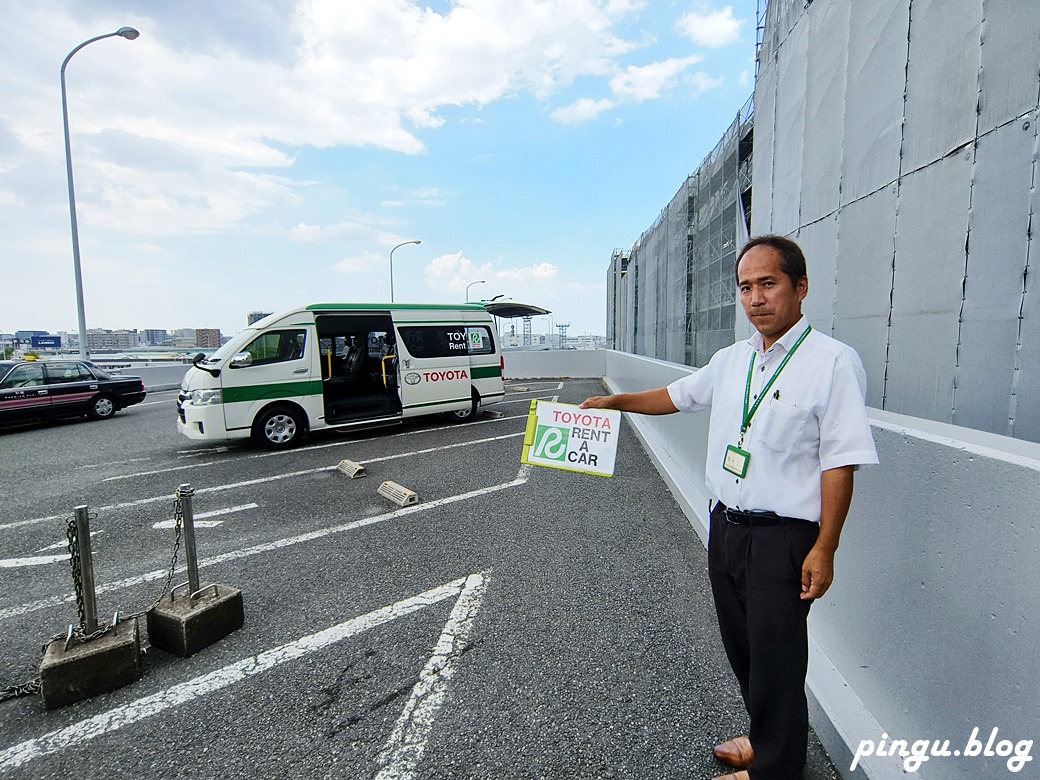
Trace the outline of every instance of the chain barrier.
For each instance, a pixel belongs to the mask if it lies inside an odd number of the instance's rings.
[[[79,620],[79,626],[70,626],[68,633],[56,634],[43,644],[42,649],[44,653],[52,642],[64,640],[66,650],[74,638],[80,643],[85,643],[103,636],[115,628],[119,620],[118,613],[111,624],[99,621],[99,629],[88,635],[81,632],[85,621],[85,605],[82,579],[78,532],[74,516],[68,516],[66,520],[66,534]],[[162,601],[169,591],[176,568],[183,527],[183,514],[182,497],[194,495],[194,489],[182,486],[177,488],[174,501],[174,542],[170,563],[162,590],[150,605],[143,610],[124,616],[124,620],[136,619],[144,616]],[[30,681],[0,689],[0,702],[41,693],[42,688],[37,666],[37,677]],[[97,513],[89,513],[89,519],[97,519]]]

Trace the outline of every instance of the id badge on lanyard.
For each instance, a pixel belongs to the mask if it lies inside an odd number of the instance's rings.
[[[744,412],[738,444],[727,445],[722,466],[723,470],[743,479],[747,473],[751,457],[750,453],[743,449],[744,437],[751,424],[752,418],[775,381],[791,358],[811,331],[811,326],[808,326],[789,351],[759,394],[753,405],[750,404],[750,393],[756,355],[753,350],[748,372],[744,397]]]

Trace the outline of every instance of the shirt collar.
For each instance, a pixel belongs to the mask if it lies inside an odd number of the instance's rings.
[[[809,324],[804,314],[798,322],[794,325],[779,339],[775,342],[774,346],[778,345],[783,348],[785,353],[790,351],[794,344],[801,336],[805,331]],[[748,341],[755,351],[761,353],[763,350],[763,345],[764,341],[762,335],[756,330]]]

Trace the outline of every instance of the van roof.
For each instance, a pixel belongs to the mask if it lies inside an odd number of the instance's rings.
[[[484,305],[479,303],[439,304],[391,303],[317,303],[306,306],[305,310],[313,311],[332,310],[356,310],[361,311],[384,310],[459,310],[484,311]]]

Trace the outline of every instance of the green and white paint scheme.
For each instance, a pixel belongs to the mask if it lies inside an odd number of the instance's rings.
[[[499,401],[503,396],[503,362],[495,323],[484,304],[433,305],[427,304],[349,304],[321,303],[266,316],[243,331],[207,358],[198,357],[183,379],[178,402],[178,430],[190,439],[219,441],[251,437],[269,448],[291,446],[306,432],[328,427],[355,427],[393,424],[409,417],[443,412],[462,422],[473,417],[482,405]],[[542,309],[530,306],[530,313],[542,313]]]

